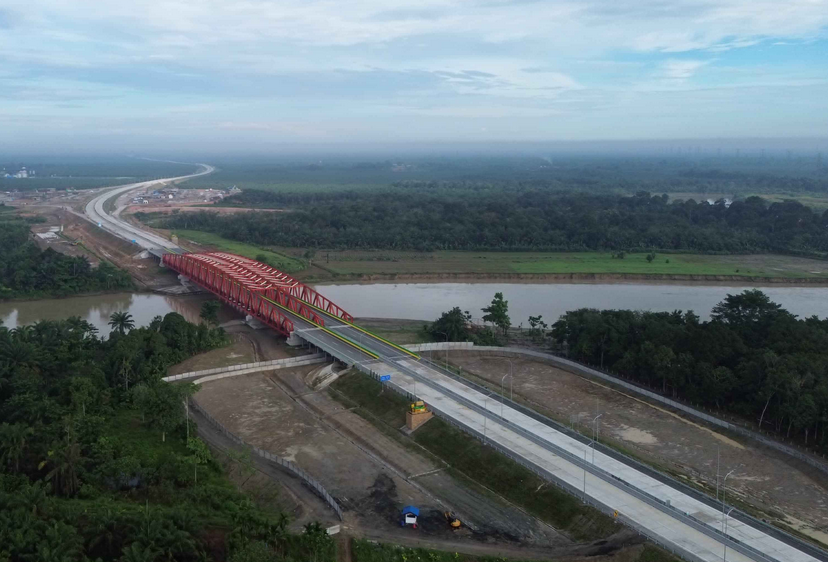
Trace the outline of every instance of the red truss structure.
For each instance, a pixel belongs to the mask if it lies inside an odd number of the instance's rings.
[[[255,317],[286,336],[294,330],[293,321],[275,303],[323,327],[325,315],[320,313],[318,309],[349,322],[353,322],[353,317],[321,294],[286,274],[276,269],[251,259],[225,252],[213,252],[197,254],[163,254],[162,259],[163,265],[180,273],[236,308]]]

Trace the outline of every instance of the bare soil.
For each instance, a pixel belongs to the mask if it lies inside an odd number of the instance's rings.
[[[736,470],[727,480],[727,492],[764,514],[765,518],[784,523],[822,542],[828,541],[828,478],[823,474],[787,456],[753,442],[715,430],[634,396],[563,370],[541,361],[511,357],[515,376],[512,386],[515,398],[558,421],[569,424],[587,435],[592,435],[592,421],[598,413],[602,414],[598,426],[600,439],[645,461],[703,487],[715,496],[718,452],[720,456],[720,475]],[[499,391],[502,377],[509,372],[510,363],[492,353],[451,351],[449,362],[463,369],[464,374]],[[504,392],[511,392],[508,377]]]

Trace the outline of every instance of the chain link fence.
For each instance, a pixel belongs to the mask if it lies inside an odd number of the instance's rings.
[[[195,399],[190,398],[190,407],[197,411],[209,421],[213,425],[229,438],[233,441],[245,447],[250,447],[252,453],[273,463],[284,468],[301,479],[332,508],[340,520],[343,520],[343,512],[338,503],[327,491],[322,484],[292,462],[282,458],[267,451],[249,445],[240,438],[230,431],[201,407]]]

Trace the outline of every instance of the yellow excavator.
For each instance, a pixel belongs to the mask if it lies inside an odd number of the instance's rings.
[[[454,530],[461,528],[461,522],[453,512],[447,511],[443,513],[450,527]]]

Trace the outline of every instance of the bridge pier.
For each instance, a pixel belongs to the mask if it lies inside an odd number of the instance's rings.
[[[297,347],[305,344],[304,340],[298,336],[297,336],[295,332],[291,332],[290,336],[286,340],[287,345],[294,347]]]

